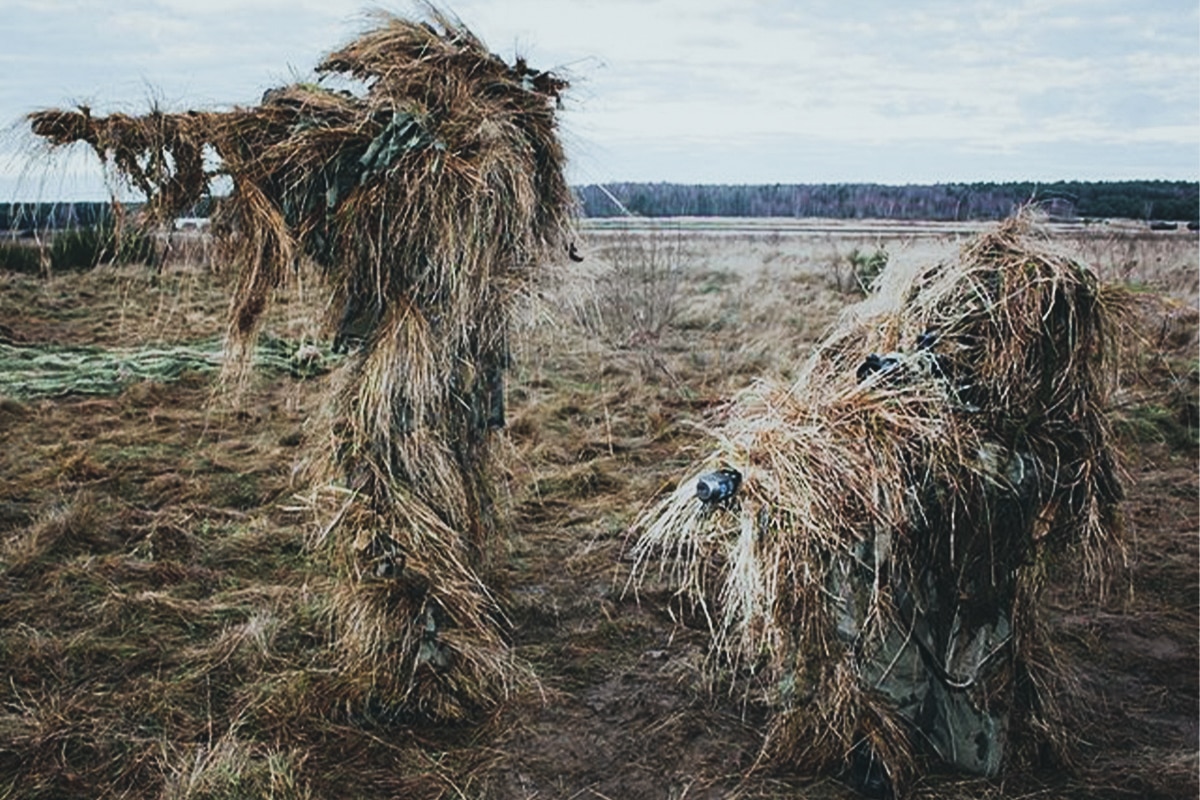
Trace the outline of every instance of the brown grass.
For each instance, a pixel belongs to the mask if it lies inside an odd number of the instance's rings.
[[[745,477],[739,498],[731,507],[712,507],[695,499],[693,477],[644,517],[634,556],[645,568],[652,558],[676,571],[679,586],[710,618],[717,650],[757,675],[777,713],[767,747],[773,758],[822,770],[845,764],[864,742],[898,785],[916,769],[913,718],[877,690],[915,637],[932,637],[920,645],[950,665],[953,651],[998,626],[1000,660],[982,674],[970,702],[1012,723],[1009,763],[1046,742],[1065,757],[1067,721],[1059,707],[1069,683],[1040,621],[1045,571],[1065,563],[1102,595],[1112,568],[1126,562],[1117,503],[1122,497],[1103,413],[1113,379],[1113,300],[1088,272],[1019,217],[967,244],[958,261],[884,272],[875,295],[847,312],[791,385],[765,380],[737,397],[713,433],[719,446],[699,470],[733,466]],[[855,374],[867,354],[905,352],[893,373]],[[912,344],[931,331],[938,343],[925,351]]]
[[[763,375],[790,381],[846,300],[830,288],[826,250],[811,238],[688,239],[677,299],[678,315],[657,340],[609,345],[573,325],[554,286],[547,304],[520,310],[513,332],[508,430],[494,442],[498,499],[511,507],[511,531],[479,571],[508,620],[508,652],[532,668],[541,686],[519,685],[483,726],[427,725],[370,706],[354,713],[329,713],[342,678],[331,604],[340,583],[336,560],[304,546],[313,532],[308,508],[294,496],[309,485],[293,470],[322,427],[315,424],[333,377],[254,376],[239,407],[206,404],[215,385],[205,375],[167,384],[139,384],[111,397],[0,402],[0,542],[17,549],[56,531],[62,536],[14,571],[0,558],[0,795],[27,798],[162,797],[166,791],[238,797],[220,764],[244,767],[243,795],[338,797],[853,798],[835,777],[810,778],[800,765],[771,767],[758,760],[774,710],[722,673],[712,695],[708,625],[660,581],[623,596],[625,533],[639,510],[712,449],[703,427],[728,399]],[[997,780],[926,771],[911,786],[913,797],[1195,797],[1197,575],[1196,446],[1167,435],[1175,382],[1195,360],[1195,324],[1164,321],[1181,306],[1146,303],[1132,317],[1117,397],[1120,412],[1138,423],[1115,426],[1125,465],[1132,583],[1115,582],[1103,607],[1081,600],[1072,587],[1051,581],[1042,619],[1081,683],[1091,711],[1075,773],[1039,766]],[[210,337],[225,324],[224,275],[172,267],[160,276],[119,267],[41,282],[1,275],[0,318],[25,343],[101,343],[111,347]],[[293,338],[315,326],[328,298],[294,285],[277,293],[261,326],[265,334]],[[955,240],[888,241],[895,264],[921,265],[956,257]],[[1176,256],[1193,258],[1194,238]]]

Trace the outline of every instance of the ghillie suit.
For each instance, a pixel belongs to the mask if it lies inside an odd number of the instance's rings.
[[[573,208],[554,116],[566,81],[518,62],[508,66],[459,22],[431,9],[429,23],[381,16],[376,27],[324,59],[317,72],[348,77],[364,88],[360,95],[302,83],[268,91],[257,107],[220,112],[93,117],[87,109],[31,114],[32,130],[57,145],[85,140],[106,164],[148,195],[147,215],[169,219],[204,196],[215,177],[227,176],[234,186],[212,226],[237,268],[228,335],[231,363],[245,363],[270,298],[303,255],[315,260],[327,280],[338,348],[355,350],[336,378],[327,438],[317,444],[340,506],[319,537],[342,564],[334,605],[346,701],[406,715],[455,720],[487,708],[504,692],[513,673],[494,600],[477,573],[497,523],[487,476],[489,431],[503,424],[502,373],[508,364],[507,327],[514,297],[529,283],[535,267],[566,252]]]
[[[1112,377],[1110,299],[1087,269],[1055,251],[1026,216],[1017,216],[965,246],[957,263],[884,271],[875,294],[846,314],[789,387],[763,381],[735,399],[715,433],[721,444],[692,478],[643,517],[634,553],[642,571],[656,558],[712,620],[718,663],[754,674],[773,713],[766,755],[803,769],[851,772],[863,788],[900,791],[925,757],[985,776],[1045,752],[1068,753],[1064,703],[1070,699],[1071,676],[1047,637],[1041,594],[1047,578],[1082,579],[1102,591],[1106,572],[1124,554],[1117,508],[1121,496],[1103,410]]]

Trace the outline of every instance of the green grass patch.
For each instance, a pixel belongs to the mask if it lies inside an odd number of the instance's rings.
[[[1119,438],[1139,444],[1163,443],[1172,451],[1195,451],[1200,444],[1200,430],[1180,419],[1180,411],[1153,404],[1135,406],[1113,417],[1114,430]]]

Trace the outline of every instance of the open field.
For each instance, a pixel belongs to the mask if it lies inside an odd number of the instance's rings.
[[[434,729],[324,702],[333,663],[328,647],[330,566],[305,547],[316,529],[299,476],[328,375],[263,368],[236,399],[219,390],[214,370],[181,369],[156,382],[117,367],[120,392],[80,394],[60,367],[55,396],[13,395],[0,369],[0,798],[324,798],[853,798],[833,778],[814,783],[757,762],[765,712],[725,683],[705,679],[708,628],[662,584],[629,591],[628,529],[640,509],[676,482],[692,459],[710,449],[703,422],[759,375],[790,376],[841,311],[859,298],[870,255],[884,249],[892,261],[948,259],[976,227],[925,225],[666,221],[651,231],[586,225],[578,246],[586,259],[527,299],[514,342],[507,427],[499,449],[509,533],[492,551],[488,575],[509,618],[508,637],[533,676],[494,716],[470,727]],[[1132,287],[1136,301],[1112,417],[1125,463],[1131,564],[1102,605],[1082,603],[1067,585],[1052,591],[1054,633],[1073,657],[1092,719],[1082,731],[1077,769],[1007,776],[1002,782],[932,774],[915,788],[917,797],[1196,797],[1197,791],[1200,494],[1197,485],[1197,239],[1195,233],[1152,234],[1116,227],[1055,229],[1055,236],[1106,279]],[[185,258],[157,272],[127,266],[43,279],[0,272],[0,344],[36,360],[50,345],[125,353],[212,341],[224,330],[227,276]],[[329,359],[319,291],[307,284],[278,299],[265,330],[278,341],[321,345],[317,359]]]

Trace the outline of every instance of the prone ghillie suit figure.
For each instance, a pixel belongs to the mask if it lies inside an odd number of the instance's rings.
[[[556,112],[566,81],[495,56],[462,24],[430,8],[428,22],[379,15],[376,26],[323,60],[317,71],[358,81],[360,94],[301,83],[268,91],[258,106],[227,111],[94,117],[89,110],[36,112],[30,118],[34,132],[56,145],[87,141],[108,166],[147,195],[146,215],[169,219],[205,196],[218,175],[232,180],[232,194],[220,200],[213,228],[237,269],[227,338],[232,363],[245,365],[269,299],[303,255],[319,264],[329,287],[338,348],[354,351],[335,377],[325,438],[317,442],[319,497],[337,506],[318,538],[340,565],[333,604],[342,696],[347,705],[415,717],[458,720],[490,707],[506,690],[516,673],[501,633],[501,613],[478,573],[498,524],[488,477],[489,432],[503,423],[503,373],[508,364],[507,330],[513,299],[530,283],[536,266],[561,258],[571,240],[573,199],[563,174],[565,156],[556,134]],[[215,170],[203,157],[215,153]]]
[[[869,795],[899,794],[921,765],[936,762],[986,777],[1046,756],[1068,759],[1072,677],[1047,634],[1041,591],[1048,580],[1077,581],[1103,592],[1107,572],[1125,557],[1118,510],[1121,493],[1103,409],[1112,379],[1113,314],[1120,304],[1087,269],[1056,250],[1024,212],[965,246],[957,262],[921,267],[888,266],[871,297],[848,311],[789,387],[763,381],[735,398],[716,433],[720,445],[689,480],[642,517],[634,555],[641,571],[654,559],[674,573],[682,594],[703,607],[713,625],[716,662],[752,675],[773,715],[765,750],[772,759],[803,769],[840,772]]]

